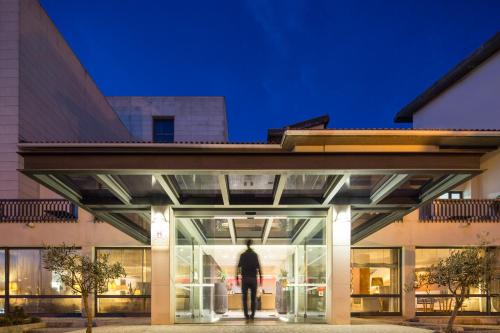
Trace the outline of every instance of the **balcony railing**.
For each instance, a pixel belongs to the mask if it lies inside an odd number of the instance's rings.
[[[419,218],[421,222],[500,222],[500,199],[445,199],[447,200],[439,199],[440,200],[435,200],[421,207],[419,211]]]
[[[77,222],[77,207],[69,201],[61,199],[21,200],[23,199],[11,199],[9,200],[0,200],[0,222],[17,222],[21,223],[40,222]]]

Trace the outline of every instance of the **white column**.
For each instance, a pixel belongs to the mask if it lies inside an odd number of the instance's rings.
[[[416,317],[415,300],[415,290],[411,287],[414,281],[415,267],[416,256],[415,251],[415,246],[411,245],[412,246],[404,246],[402,249],[402,274],[403,286],[402,290],[403,294],[402,301],[402,313],[404,319],[410,319]]]
[[[334,205],[329,210],[326,223],[327,263],[327,324],[350,324],[351,297],[350,282],[351,278],[350,267],[351,233],[351,210],[349,205]]]
[[[168,206],[152,206],[151,213],[151,289],[151,325],[168,325],[174,323],[175,309],[175,291],[173,263],[173,249],[175,245],[175,221],[172,208]]]

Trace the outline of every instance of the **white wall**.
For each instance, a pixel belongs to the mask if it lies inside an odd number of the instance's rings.
[[[497,53],[484,62],[477,68],[472,71],[467,75],[429,103],[413,115],[413,128],[478,129],[500,129],[500,52]]]

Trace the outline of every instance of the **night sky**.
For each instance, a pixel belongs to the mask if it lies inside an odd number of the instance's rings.
[[[366,128],[408,126],[394,123],[392,118],[400,109],[500,29],[500,1],[430,1],[382,1],[284,0],[278,1],[242,0],[110,1],[42,0],[42,5],[105,95],[226,95],[230,141],[264,141],[267,128],[281,126],[324,114],[330,115],[330,128]]]

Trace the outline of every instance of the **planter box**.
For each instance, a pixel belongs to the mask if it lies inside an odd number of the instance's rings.
[[[0,333],[23,333],[33,329],[44,328],[46,327],[46,323],[42,322],[38,323],[34,323],[18,325],[6,326],[0,327]]]

